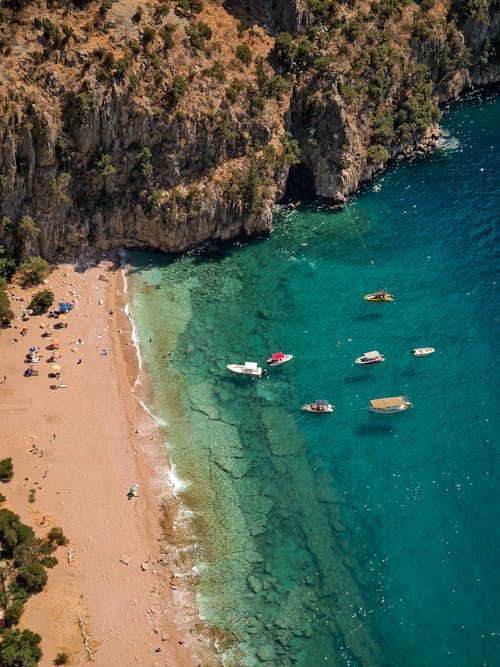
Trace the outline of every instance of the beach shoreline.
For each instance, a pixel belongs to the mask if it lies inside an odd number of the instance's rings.
[[[210,647],[195,635],[201,627],[190,613],[184,620],[177,599],[175,545],[165,544],[164,532],[160,526],[165,510],[172,515],[173,494],[165,482],[166,459],[157,427],[133,392],[141,368],[132,338],[124,278],[115,258],[90,258],[82,271],[82,263],[60,265],[51,272],[46,285],[27,290],[9,285],[12,308],[16,316],[10,328],[0,330],[0,374],[8,379],[0,386],[2,456],[12,456],[15,477],[3,490],[7,500],[4,506],[15,512],[42,537],[52,526],[60,526],[71,542],[57,551],[58,565],[50,571],[46,589],[28,601],[19,626],[41,634],[43,655],[40,665],[51,666],[57,653],[66,652],[75,666],[94,660],[97,664],[116,665],[140,664],[185,667],[200,664],[195,655]],[[40,338],[55,321],[43,315],[21,322],[20,311],[40,288],[53,290],[56,303],[62,300],[73,301],[76,307],[68,314],[68,328],[50,332],[58,338],[62,387],[53,390],[45,338]],[[24,356],[30,346],[40,347],[40,362],[36,365],[38,376],[24,377]],[[127,499],[127,492],[134,483],[139,486],[138,498]],[[35,502],[29,503],[28,494],[34,488]],[[21,337],[23,326],[29,331]]]

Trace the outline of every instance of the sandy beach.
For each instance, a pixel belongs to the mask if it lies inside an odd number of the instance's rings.
[[[172,570],[162,544],[160,520],[165,491],[164,474],[165,462],[150,418],[130,393],[139,368],[125,311],[122,274],[109,259],[84,269],[67,264],[55,268],[44,287],[53,290],[56,301],[74,302],[75,307],[68,315],[68,327],[50,332],[59,340],[60,379],[49,378],[52,366],[44,332],[57,321],[45,315],[21,321],[21,310],[40,287],[28,290],[9,285],[12,309],[16,316],[11,327],[0,331],[0,383],[0,402],[2,457],[11,456],[14,464],[14,479],[3,487],[7,507],[17,513],[43,537],[52,526],[60,526],[71,543],[57,550],[58,565],[48,572],[50,578],[44,591],[28,600],[20,624],[42,635],[42,666],[51,666],[58,651],[70,654],[70,664],[178,666],[198,665],[192,647],[196,639],[185,635],[194,631],[193,619],[177,628],[173,621]],[[31,345],[40,347],[39,376],[24,377],[26,353]],[[127,494],[132,485],[138,485],[138,498],[128,499]],[[33,488],[35,502],[27,501]],[[56,384],[66,385],[56,389],[50,387]]]

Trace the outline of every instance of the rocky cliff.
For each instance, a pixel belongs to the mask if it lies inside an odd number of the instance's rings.
[[[270,232],[273,204],[283,196],[287,182],[297,182],[313,193],[340,202],[395,156],[431,149],[437,135],[438,103],[455,97],[468,87],[499,80],[500,5],[498,0],[393,0],[340,2],[336,0],[249,0],[246,4],[232,0],[184,0],[136,5],[128,0],[4,0],[0,20],[0,243],[15,255],[40,254],[48,258],[77,254],[90,247],[148,247],[177,252],[207,240]],[[20,221],[29,214],[37,226],[28,239]]]

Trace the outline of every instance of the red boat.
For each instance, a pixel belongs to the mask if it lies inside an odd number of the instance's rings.
[[[281,353],[283,352],[280,352],[272,354],[271,358],[267,359],[267,364],[270,366],[275,366],[280,365],[292,359],[294,355],[287,354]]]

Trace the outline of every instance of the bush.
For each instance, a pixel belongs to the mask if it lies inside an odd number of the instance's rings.
[[[252,53],[250,47],[246,44],[239,44],[236,49],[236,55],[244,64],[248,66],[252,61]]]
[[[172,103],[175,104],[183,97],[187,89],[187,84],[184,78],[179,75],[175,75],[169,87],[168,96]]]
[[[6,290],[6,280],[2,277],[0,277],[0,324],[3,326],[8,325],[14,317],[14,313],[10,308],[10,302]]]
[[[185,32],[189,39],[191,46],[196,49],[204,49],[206,41],[211,39],[212,35],[212,31],[210,27],[206,24],[202,22],[199,22],[186,27]]]
[[[47,535],[47,539],[51,544],[55,543],[59,546],[67,545],[69,541],[65,535],[60,527],[54,527],[50,529]]]
[[[145,27],[142,33],[142,39],[144,44],[149,44],[153,42],[155,38],[156,34],[156,30],[153,28],[149,27]]]
[[[234,78],[229,86],[226,90],[226,95],[231,102],[235,102],[239,94],[245,87],[245,82],[237,78]]]
[[[69,656],[65,652],[61,652],[59,653],[58,653],[54,661],[55,666],[56,665],[64,665],[68,664],[69,660]]]
[[[0,480],[5,481],[10,481],[13,476],[13,466],[12,459],[10,457],[0,460]]]
[[[296,46],[291,35],[286,32],[281,32],[275,40],[274,51],[275,56],[279,62],[288,72],[292,67],[293,66],[297,50]]]
[[[54,301],[54,295],[52,291],[48,290],[44,290],[39,292],[33,296],[29,304],[28,308],[32,309],[34,315],[40,315],[46,313],[52,305]]]
[[[178,0],[176,4],[177,4],[178,8],[186,12],[190,11],[197,14],[201,12],[203,8],[203,0]]]
[[[18,624],[24,610],[24,601],[19,599],[15,599],[5,607],[5,623],[8,628],[14,625]]]
[[[174,24],[167,24],[163,27],[163,31],[161,35],[164,45],[167,50],[173,48],[174,44],[173,33],[176,29],[177,26]]]
[[[22,523],[19,516],[7,509],[0,509],[0,541],[2,544],[2,556],[8,558],[13,558],[14,549],[23,543],[32,543],[35,539],[35,535],[32,528]]]
[[[17,578],[18,582],[29,592],[39,592],[46,585],[48,577],[44,567],[38,562],[32,562],[21,566]]]
[[[49,272],[49,265],[47,261],[38,256],[33,256],[21,264],[19,270],[22,282],[24,287],[37,284],[43,281],[47,276]]]
[[[143,15],[144,10],[141,6],[137,6],[136,10],[132,17],[132,21],[137,25],[140,21]]]
[[[77,109],[76,113],[79,124],[83,126],[88,126],[91,112],[97,110],[97,103],[95,99],[88,93],[84,91],[77,96]]]
[[[8,629],[3,634],[3,639],[0,645],[0,664],[4,667],[33,667],[42,658],[42,652],[39,646],[41,640],[41,636],[28,630],[12,630]]]
[[[387,149],[379,144],[373,144],[368,148],[367,153],[368,157],[370,161],[379,164],[385,162],[389,155]]]
[[[112,175],[116,173],[116,168],[112,165],[110,156],[107,153],[106,155],[101,147],[98,152],[97,157],[95,163],[95,169],[100,176],[104,177]]]

